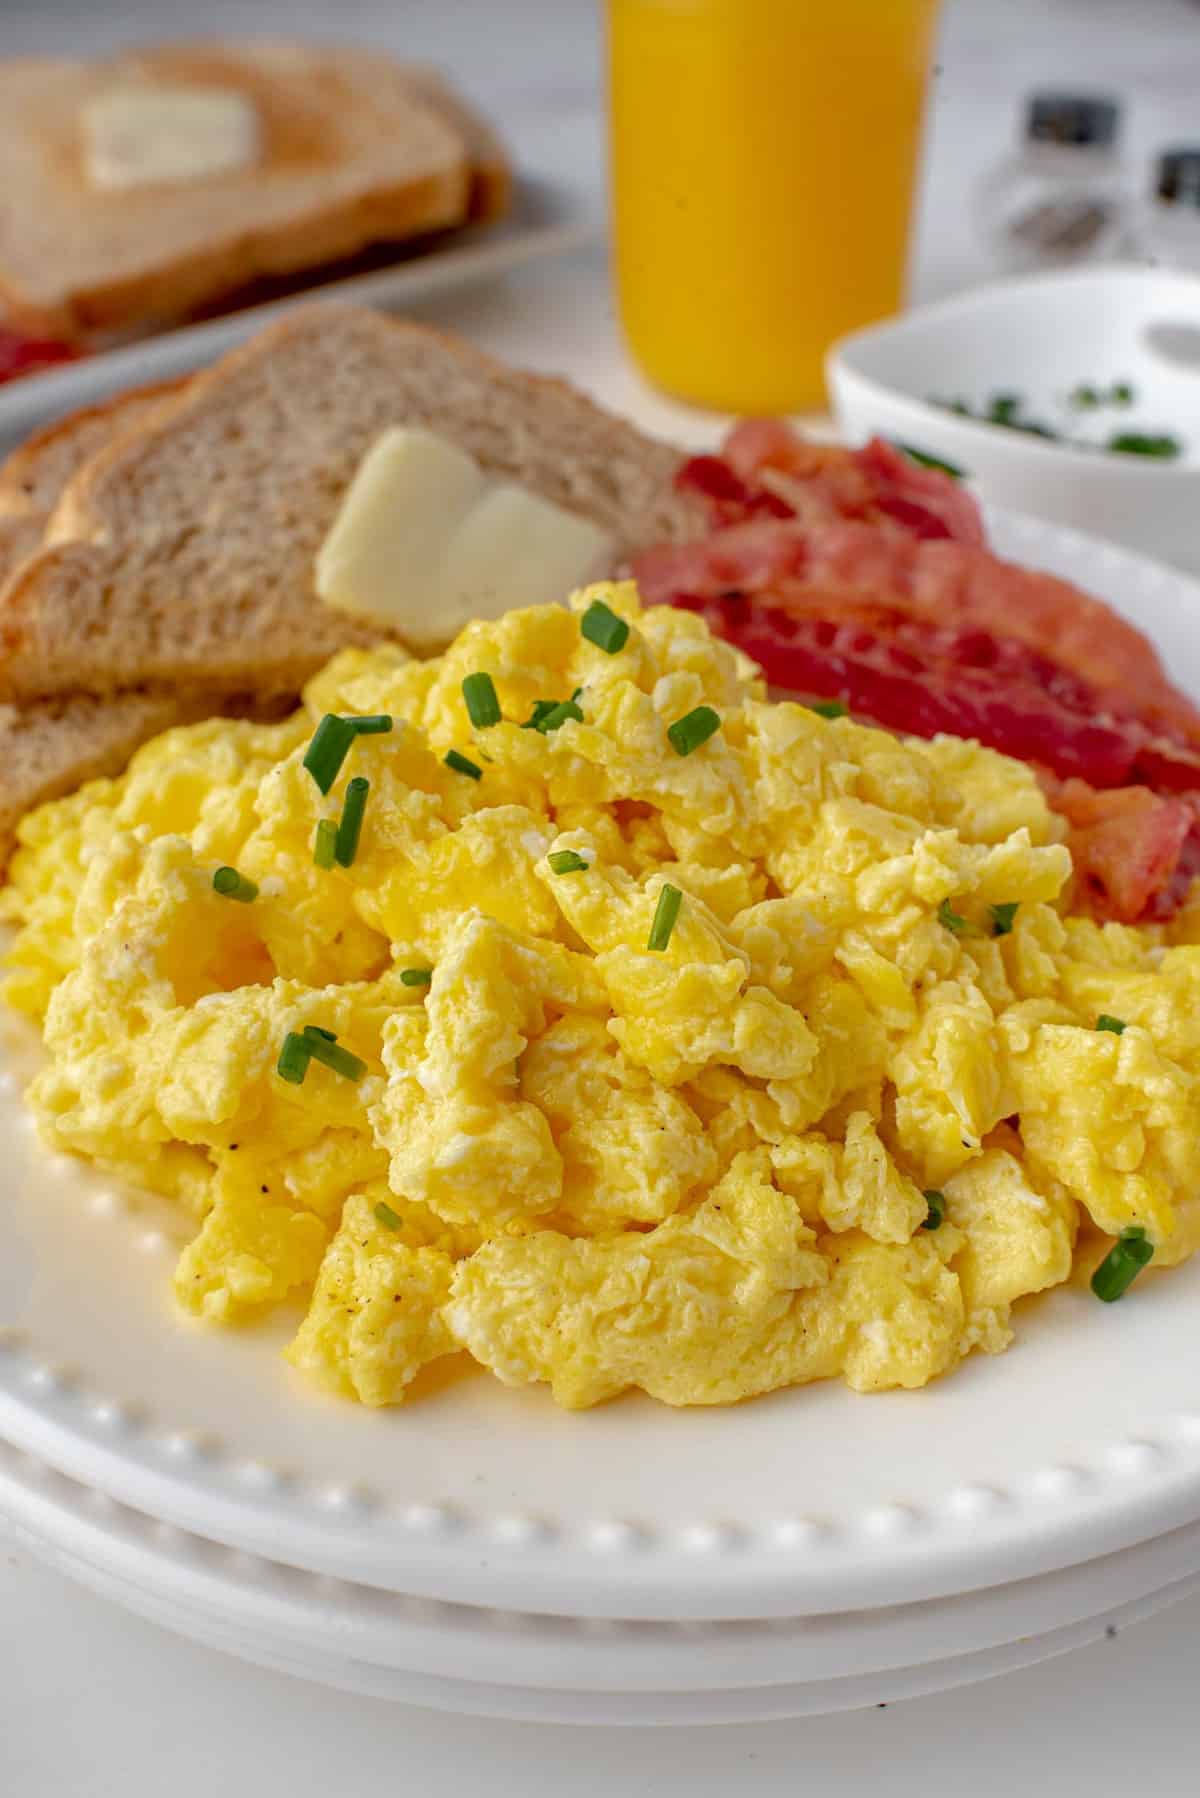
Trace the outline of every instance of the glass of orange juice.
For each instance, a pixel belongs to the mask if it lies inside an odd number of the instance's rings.
[[[623,325],[635,358],[653,383],[685,400],[731,412],[805,411],[824,405],[822,362],[827,346],[846,331],[897,309],[902,299],[926,79],[939,0],[608,0],[611,183],[616,274]]]

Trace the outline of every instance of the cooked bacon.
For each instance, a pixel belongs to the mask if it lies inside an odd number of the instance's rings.
[[[712,529],[706,541],[650,549],[635,559],[634,570],[647,603],[669,602],[702,612],[716,630],[758,661],[772,685],[807,697],[840,698],[857,714],[895,730],[927,737],[943,732],[977,740],[1037,766],[1056,806],[1067,818],[1080,886],[1098,915],[1128,920],[1171,916],[1200,872],[1200,711],[1172,687],[1150,642],[1109,608],[1056,577],[1008,564],[989,552],[974,498],[948,474],[924,467],[879,438],[857,452],[805,441],[779,419],[760,418],[735,425],[718,456],[694,457],[678,475],[679,486],[703,498]]]
[[[1068,842],[1077,876],[1098,915],[1127,922],[1169,915],[1183,899],[1196,867],[1199,840],[1194,809],[1181,799],[1161,797],[1142,785],[1099,793],[1078,778],[1062,782],[1046,781],[1049,802],[1070,823]]]

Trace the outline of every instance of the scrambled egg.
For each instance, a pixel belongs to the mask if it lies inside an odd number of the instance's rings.
[[[1168,1266],[1200,1242],[1200,946],[1063,915],[1071,858],[1029,769],[961,740],[908,741],[766,697],[755,669],[685,611],[640,608],[628,584],[469,627],[441,659],[418,664],[395,648],[343,653],[313,681],[297,716],[273,725],[216,721],[172,730],[140,750],[129,769],[27,817],[5,904],[20,926],[9,960],[8,1001],[41,1020],[49,1059],[28,1094],[47,1141],[177,1200],[196,1230],[175,1274],[179,1304],[214,1323],[239,1323],[285,1302],[304,1309],[289,1359],[339,1392],[373,1406],[398,1402],[426,1364],[463,1352],[507,1383],[546,1382],[560,1404],[585,1407],[635,1386],[670,1404],[715,1404],[834,1375],[861,1391],[921,1386],[974,1351],[1004,1349],[1016,1300],[1062,1282],[1112,1234],[1139,1224]],[[392,729],[356,737],[327,796],[302,763],[318,719],[389,713]],[[314,859],[316,826],[337,822],[352,776],[371,783],[357,851],[347,867]],[[315,1026],[351,1060],[311,1060],[300,1084],[279,1075],[281,1045]],[[632,627],[611,654],[582,635],[580,613],[599,596]],[[492,677],[503,720],[473,727],[461,683],[478,671]],[[667,727],[704,705],[720,728],[681,754]],[[528,728],[534,706],[576,694],[557,729]],[[650,937],[666,889],[683,896],[665,944]],[[254,885],[242,902],[213,889],[219,865]]]

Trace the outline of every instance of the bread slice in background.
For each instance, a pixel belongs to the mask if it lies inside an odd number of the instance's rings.
[[[0,604],[0,698],[26,700],[78,691],[104,693],[141,685],[270,695],[292,692],[338,648],[377,641],[383,633],[375,624],[324,607],[314,591],[314,560],[364,452],[392,424],[420,424],[456,444],[486,469],[596,523],[614,542],[614,564],[645,544],[690,534],[701,521],[671,486],[681,452],[650,438],[557,380],[519,373],[457,339],[358,307],[315,305],[299,309],[189,382],[182,396],[90,459],[68,485],[47,529],[45,548],[17,572]]]
[[[0,300],[16,322],[67,337],[140,328],[178,317],[258,278],[317,268],[381,241],[400,240],[463,222],[471,205],[472,171],[463,125],[446,93],[431,102],[402,65],[380,51],[269,41],[224,45],[216,40],[130,52],[97,62],[33,57],[0,62],[0,162],[6,171],[0,212]],[[88,176],[81,123],[86,103],[118,87],[147,84],[223,88],[249,97],[260,121],[264,149],[257,164],[215,176],[112,190],[94,186]]]
[[[511,204],[513,189],[513,170],[504,143],[490,122],[455,89],[438,69],[432,66],[405,64],[404,71],[422,98],[462,135],[470,166],[470,182],[467,211],[467,222],[491,222],[505,214]]]

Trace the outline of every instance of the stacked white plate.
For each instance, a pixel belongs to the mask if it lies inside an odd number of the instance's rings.
[[[168,1206],[121,1190],[40,1146],[18,1097],[38,1049],[13,1019],[3,1025],[0,1122],[0,1517],[66,1571],[154,1619],[254,1660],[359,1691],[503,1716],[615,1722],[720,1721],[830,1710],[939,1689],[1058,1652],[1153,1609],[1200,1584],[1200,1262],[1142,1282],[1122,1305],[1107,1308],[1072,1286],[1024,1308],[1011,1354],[975,1361],[926,1392],[863,1398],[831,1385],[784,1393],[730,1410],[673,1412],[633,1397],[581,1416],[558,1412],[542,1390],[514,1392],[466,1372],[432,1370],[407,1408],[376,1414],[313,1393],[277,1356],[290,1325],[225,1335],[180,1322],[168,1285],[180,1225]],[[1067,573],[1142,622],[1158,639],[1178,680],[1200,692],[1200,588],[1150,563],[1029,520],[994,517],[993,537],[1014,558]]]

